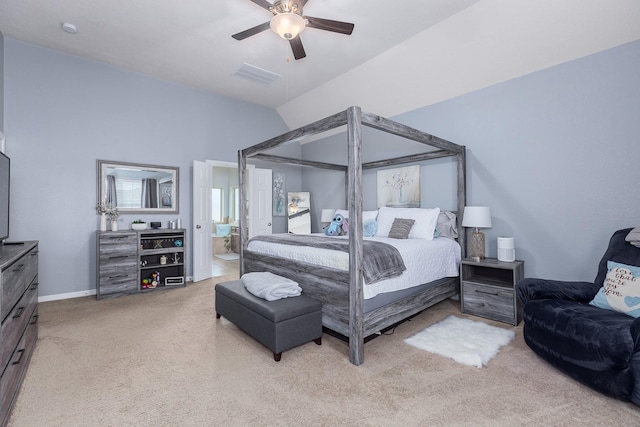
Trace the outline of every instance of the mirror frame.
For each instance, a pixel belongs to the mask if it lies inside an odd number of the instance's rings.
[[[105,204],[106,190],[104,184],[106,180],[106,168],[116,168],[120,167],[130,169],[138,169],[156,172],[163,172],[171,174],[173,183],[172,192],[173,205],[169,208],[117,208],[121,214],[130,214],[175,213],[179,213],[179,168],[175,167],[135,163],[104,160],[97,160],[97,204]]]

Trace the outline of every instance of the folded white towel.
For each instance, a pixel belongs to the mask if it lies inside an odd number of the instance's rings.
[[[640,247],[640,227],[639,227],[632,229],[628,234],[625,239],[627,241],[633,245],[637,247]]]
[[[241,279],[247,291],[256,296],[266,300],[271,301],[283,298],[299,296],[302,290],[298,283],[285,277],[279,276],[269,272],[254,272],[244,274]]]

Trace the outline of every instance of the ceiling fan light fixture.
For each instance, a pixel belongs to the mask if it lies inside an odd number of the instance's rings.
[[[271,29],[281,37],[284,39],[289,40],[296,38],[305,28],[305,20],[298,14],[286,12],[288,13],[280,13],[276,15],[271,19],[270,24]]]

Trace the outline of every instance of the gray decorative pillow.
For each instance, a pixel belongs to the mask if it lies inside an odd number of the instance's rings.
[[[388,237],[392,238],[401,239],[407,239],[409,235],[410,231],[414,224],[416,220],[412,219],[395,218],[391,227]]]

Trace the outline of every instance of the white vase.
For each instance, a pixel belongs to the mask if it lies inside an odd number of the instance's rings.
[[[118,231],[118,227],[117,220],[111,220],[111,231]]]
[[[100,231],[107,231],[107,227],[106,214],[104,213],[101,214],[100,223]]]

